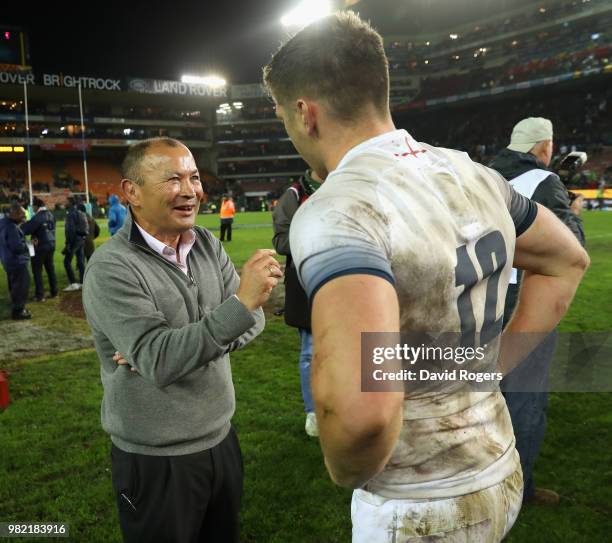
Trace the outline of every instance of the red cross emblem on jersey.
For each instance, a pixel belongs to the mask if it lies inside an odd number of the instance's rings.
[[[399,156],[404,157],[409,156],[416,157],[418,153],[424,153],[428,150],[422,149],[413,149],[410,144],[410,142],[408,138],[406,138],[406,144],[408,147],[410,151],[408,152],[403,153],[399,154],[395,154],[395,156]]]

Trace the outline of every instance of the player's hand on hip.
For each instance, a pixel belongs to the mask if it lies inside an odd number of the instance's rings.
[[[249,311],[255,310],[268,300],[272,290],[278,283],[283,274],[279,262],[272,256],[276,254],[274,250],[266,249],[259,249],[254,254],[245,264],[242,269],[240,285],[236,294],[239,299]]]

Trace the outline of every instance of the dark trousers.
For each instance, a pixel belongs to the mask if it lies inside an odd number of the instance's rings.
[[[221,219],[220,234],[220,240],[225,242],[225,236],[227,232],[227,241],[232,241],[232,227],[233,219],[229,219]]]
[[[55,296],[58,292],[56,275],[54,265],[54,248],[46,251],[36,251],[34,257],[31,258],[31,263],[35,286],[35,296],[38,298],[44,298],[44,288],[42,272],[44,266],[48,278],[51,296]]]
[[[81,284],[83,283],[83,279],[85,267],[84,244],[83,240],[80,239],[66,246],[64,261],[64,267],[70,284],[76,283],[76,280],[74,272],[72,268],[72,262],[73,256],[76,256],[77,266]]]
[[[30,281],[30,277],[27,264],[14,269],[6,270],[8,282],[8,287],[11,301],[12,315],[14,316],[22,312],[25,307],[27,301]]]
[[[111,450],[113,490],[117,501],[121,529],[125,543],[239,543],[239,515],[243,486],[243,467],[241,451],[235,431],[231,429],[227,437],[219,444],[211,449],[197,453],[179,456],[148,456],[124,452],[113,445]]]
[[[535,491],[535,485],[533,477],[533,471],[546,431],[546,411],[548,404],[548,385],[551,363],[555,352],[557,340],[557,334],[556,329],[545,338],[543,342],[529,355],[527,359],[505,377],[501,383],[501,389],[505,397],[511,418],[516,439],[516,447],[520,457],[521,466],[523,471],[524,487],[523,499],[531,498]]]

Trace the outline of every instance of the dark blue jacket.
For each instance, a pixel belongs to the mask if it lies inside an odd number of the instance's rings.
[[[29,250],[27,246],[24,233],[15,222],[7,217],[5,217],[0,220],[0,259],[5,270],[12,271],[28,265],[30,259]]]
[[[113,235],[123,226],[126,217],[127,211],[126,207],[119,203],[119,198],[115,195],[111,195],[109,198],[109,202],[110,206],[108,214],[108,226],[110,234]]]
[[[36,253],[55,251],[56,239],[55,229],[56,227],[55,215],[45,208],[39,210],[32,218],[21,227],[25,235],[31,235],[33,240]]]
[[[89,227],[86,214],[78,210],[76,206],[69,208],[65,220],[65,240],[68,245],[78,245],[79,243],[83,243],[89,232]]]

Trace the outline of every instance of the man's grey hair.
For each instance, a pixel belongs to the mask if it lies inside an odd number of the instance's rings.
[[[121,175],[123,179],[127,179],[139,185],[144,184],[144,179],[142,175],[141,166],[142,161],[150,147],[157,145],[164,145],[170,147],[176,147],[184,145],[179,141],[168,137],[156,137],[144,140],[134,144],[129,147],[121,166]]]

